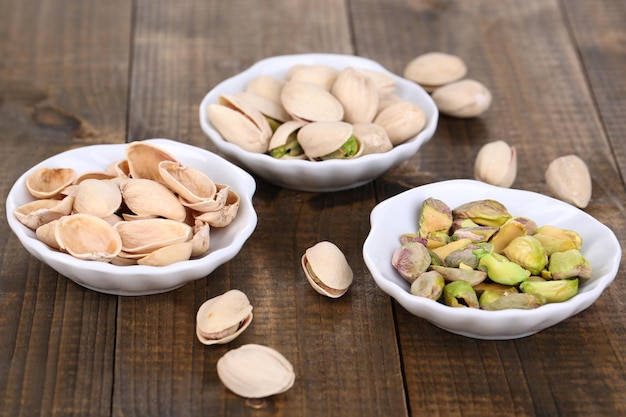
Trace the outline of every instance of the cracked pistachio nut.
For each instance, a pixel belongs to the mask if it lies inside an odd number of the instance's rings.
[[[590,278],[592,274],[592,269],[590,263],[578,249],[571,249],[564,252],[556,252],[549,256],[549,261],[548,270],[551,278],[555,280],[574,278],[578,277],[582,280],[586,280]]]
[[[417,83],[430,93],[439,87],[461,79],[467,74],[467,66],[463,60],[459,57],[451,54],[435,51],[426,53],[418,56],[410,61],[404,69],[404,77]]]
[[[298,130],[306,124],[303,122],[294,120],[290,120],[282,124],[276,129],[269,142],[268,149],[270,156],[279,159],[306,159],[304,152],[297,139]]]
[[[486,271],[489,278],[494,282],[505,285],[516,285],[526,280],[530,276],[530,272],[514,262],[510,261],[505,256],[495,253],[487,254],[480,258],[479,269]]]
[[[577,294],[578,290],[578,279],[564,279],[562,280],[538,281],[525,281],[520,286],[520,290],[525,293],[539,295],[545,298],[546,303],[564,302]]]
[[[418,276],[426,271],[431,263],[431,256],[429,250],[422,243],[414,242],[407,242],[393,252],[391,263],[398,272],[407,282],[412,283],[416,280]]]
[[[436,301],[440,299],[443,294],[443,290],[445,285],[445,279],[439,272],[432,270],[421,274],[412,282],[410,289],[411,294],[431,299]]]
[[[227,343],[233,340],[243,332],[250,324],[253,318],[252,307],[246,294],[238,290],[233,289],[206,301],[199,307],[196,317],[196,334],[201,343],[206,345],[221,344]]]
[[[238,348],[230,350],[218,360],[216,366],[219,379],[232,392],[244,398],[263,398],[282,393],[290,389],[295,381],[295,374],[292,364],[279,352],[274,349],[264,345],[254,344],[246,344]]]
[[[451,227],[453,222],[452,211],[446,203],[438,199],[430,197],[423,201],[420,213],[418,228],[418,236],[427,238],[434,232],[443,232],[447,234]]]
[[[494,311],[508,309],[534,309],[546,303],[545,299],[540,294],[521,293],[517,292],[507,293],[500,293],[496,291],[486,290],[482,294],[479,300],[481,309],[489,311]]]
[[[447,282],[463,281],[469,283],[472,287],[484,281],[487,277],[486,272],[479,270],[472,269],[471,267],[450,267],[431,265],[432,270],[439,272],[444,277]]]
[[[592,189],[591,177],[587,165],[581,158],[576,155],[568,155],[554,159],[549,165],[545,175],[546,182],[551,191],[557,198],[581,208],[585,208],[591,199]]]
[[[531,275],[539,275],[548,263],[548,257],[545,249],[539,240],[531,236],[525,235],[527,236],[519,236],[511,241],[502,252],[508,259],[520,265],[531,273]]]
[[[327,241],[321,241],[306,250],[301,259],[301,263],[306,277],[313,288],[320,294],[333,298],[338,298],[346,293],[353,281],[353,272],[347,261],[346,257],[334,243]]]
[[[489,226],[501,226],[512,217],[507,208],[501,203],[495,200],[489,199],[483,199],[470,202],[461,205],[455,208],[452,213],[454,218],[459,219],[469,219],[478,225]]]
[[[510,146],[504,141],[500,140],[485,144],[479,151],[475,160],[474,175],[477,180],[490,184],[503,187],[511,187],[515,180],[517,171],[517,157],[515,147]]]
[[[551,225],[543,225],[534,232],[533,236],[540,241],[546,250],[548,256],[555,252],[563,252],[572,249],[582,249],[582,237],[576,232],[572,230],[564,229]]]
[[[469,283],[465,281],[454,281],[445,285],[444,290],[444,303],[450,307],[479,308],[479,302],[475,291]]]
[[[464,80],[453,82],[437,89],[432,93],[432,97],[440,112],[449,116],[461,118],[468,118],[477,117],[488,109],[492,100],[491,92],[481,83],[475,80],[465,79]]]

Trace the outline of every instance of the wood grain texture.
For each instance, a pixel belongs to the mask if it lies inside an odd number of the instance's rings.
[[[211,87],[264,58],[276,55],[317,52],[352,54],[372,59],[399,75],[413,57],[435,49],[460,55],[468,64],[470,77],[485,83],[494,94],[493,106],[479,118],[463,120],[442,116],[435,136],[416,155],[370,184],[338,193],[307,193],[279,188],[259,178],[253,202],[258,215],[258,227],[235,258],[206,277],[164,294],[142,297],[115,297],[84,289],[30,256],[8,229],[5,208],[1,207],[0,275],[0,416],[357,416],[569,416],[626,414],[626,291],[624,261],[615,281],[594,305],[576,316],[529,338],[505,341],[482,341],[454,335],[412,315],[377,288],[362,259],[362,245],[369,230],[369,213],[376,203],[411,188],[436,181],[472,177],[474,157],[482,145],[502,138],[518,150],[518,177],[513,187],[550,194],[543,175],[550,161],[564,154],[577,153],[588,163],[593,181],[593,197],[585,211],[611,228],[621,242],[626,239],[626,195],[623,181],[626,153],[624,136],[625,8],[622,0],[509,0],[497,1],[428,0],[290,1],[200,0],[157,1],[0,0],[0,134],[7,172],[0,177],[0,188],[5,196],[21,172],[45,158],[72,147],[163,137],[214,150],[198,125],[198,104]],[[262,343],[277,349],[295,366],[296,382],[291,390],[260,402],[249,402],[227,390],[217,378],[216,361],[229,350],[247,343]],[[254,322],[239,338],[227,345],[204,346],[195,337],[195,315],[201,303],[234,287],[246,293],[254,307]],[[332,240],[346,254],[356,279],[345,296],[333,301],[316,293],[306,281],[299,261],[306,248],[322,240]]]
[[[126,98],[129,49],[130,7],[124,2],[91,2],[54,1],[0,2],[0,139],[5,162],[1,183],[2,195],[6,196],[13,183],[27,168],[56,153],[85,144],[123,142],[126,128]],[[0,288],[0,416],[64,415],[110,415],[113,380],[113,361],[117,298],[84,290],[28,254],[9,230],[3,204],[0,243],[2,267]]]

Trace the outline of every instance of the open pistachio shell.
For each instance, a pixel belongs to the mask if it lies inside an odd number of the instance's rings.
[[[118,222],[113,226],[122,240],[122,250],[126,252],[147,254],[162,247],[191,240],[193,233],[192,227],[180,221],[161,218],[146,219]]]
[[[249,92],[241,92],[234,95],[238,98],[245,101],[264,115],[280,122],[284,122],[290,119],[290,117],[284,109],[281,104],[265,97]]]
[[[159,172],[164,182],[168,188],[178,194],[181,198],[190,203],[197,203],[208,199],[212,199],[217,191],[216,185],[211,178],[201,171],[189,166],[183,166],[182,164],[170,161],[162,161],[159,165]]]
[[[221,134],[225,140],[237,145],[250,152],[263,153],[267,151],[267,145],[272,134],[272,130],[267,119],[263,115],[260,111],[246,101],[234,95],[220,95],[218,98],[218,104],[211,104],[207,109],[208,116],[210,121]]]
[[[337,298],[346,293],[353,280],[353,272],[341,250],[334,243],[327,241],[323,241],[307,249],[305,253],[302,257],[301,262],[305,275],[310,284],[318,293],[333,298]]]
[[[49,168],[43,167],[29,174],[26,180],[26,186],[31,195],[40,199],[46,199],[54,197],[62,191],[67,186],[73,183],[77,176],[75,170],[68,168]]]
[[[60,218],[54,229],[54,235],[60,249],[79,259],[100,261],[107,262],[118,255],[122,248],[122,243],[120,237],[112,226],[104,220],[98,217],[88,214],[79,213]]]
[[[306,159],[306,155],[297,141],[297,133],[299,129],[305,125],[305,122],[294,120],[290,120],[280,125],[276,130],[270,140],[268,148],[270,155],[279,159],[286,159],[290,158],[297,159]]]
[[[75,212],[82,213],[92,214],[98,217],[104,218],[113,214],[122,205],[122,196],[118,185],[114,182],[108,180],[90,179],[86,179],[77,186],[74,196],[74,202],[73,207]]]
[[[176,158],[161,148],[144,142],[137,141],[129,143],[125,149],[126,159],[128,162],[128,170],[131,177],[137,179],[149,179],[154,181],[161,182],[161,177],[158,170],[159,163],[164,160],[177,161]]]
[[[127,207],[135,214],[141,217],[146,217],[157,216],[180,221],[185,220],[187,214],[185,208],[181,203],[178,198],[170,189],[158,182],[146,179],[129,179],[120,185],[122,196]]]
[[[54,220],[61,218],[62,216],[70,214],[74,196],[69,196],[62,200],[50,199],[44,199],[34,200],[18,207],[14,211],[15,218],[29,228],[35,230],[41,226]],[[69,200],[69,208],[67,203]]]
[[[281,353],[267,346],[255,344],[246,344],[236,349],[230,350],[217,361],[217,370],[218,376],[224,385],[235,394],[245,398],[263,398],[282,393],[291,388],[295,381],[295,373],[292,365]]]
[[[227,343],[233,340],[243,332],[249,325],[253,318],[252,312],[253,308],[246,294],[241,291],[234,289],[205,301],[199,308],[196,317],[196,334],[201,343],[206,345],[221,344]]]

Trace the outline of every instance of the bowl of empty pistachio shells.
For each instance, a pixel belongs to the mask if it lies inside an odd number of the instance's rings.
[[[216,85],[202,100],[199,110],[200,125],[217,150],[227,158],[271,183],[287,188],[313,192],[336,191],[356,187],[370,182],[392,167],[412,157],[424,143],[432,137],[437,126],[438,110],[428,93],[416,83],[391,73],[378,63],[362,57],[332,54],[303,54],[272,57],[258,62],[246,70]]]
[[[413,188],[379,203],[371,212],[371,228],[363,247],[364,260],[378,286],[411,313],[455,334],[481,339],[514,339],[532,335],[567,319],[590,307],[615,278],[621,259],[621,247],[614,233],[604,225],[580,209],[562,201],[534,192],[500,187],[473,180],[450,180]]]
[[[7,220],[12,230],[29,253],[61,274],[83,286],[101,292],[118,295],[145,295],[165,292],[211,274],[216,268],[235,257],[256,227],[257,216],[251,201],[257,184],[247,172],[217,155],[196,147],[168,139],[150,139],[126,144],[93,145],[72,149],[53,156],[34,166],[17,179],[6,199]]]

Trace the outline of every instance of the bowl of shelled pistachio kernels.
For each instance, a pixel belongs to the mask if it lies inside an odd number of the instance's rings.
[[[258,62],[246,70],[216,85],[202,100],[199,110],[200,125],[212,144],[228,159],[271,183],[287,188],[313,192],[337,191],[356,187],[368,183],[389,169],[412,157],[435,133],[439,112],[430,95],[418,84],[392,73],[376,62],[362,57],[333,54],[302,54],[272,57]]]
[[[450,180],[420,186],[401,193],[378,204],[371,212],[371,228],[363,247],[364,260],[377,285],[412,314],[450,332],[472,338],[500,340],[527,337],[562,322],[590,307],[613,281],[618,271],[621,258],[621,247],[614,233],[599,221],[573,205],[535,192],[500,187],[473,180]]]

